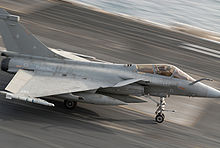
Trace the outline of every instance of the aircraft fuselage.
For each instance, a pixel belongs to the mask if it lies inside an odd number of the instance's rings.
[[[111,64],[91,62],[82,62],[70,60],[58,59],[53,59],[37,57],[25,57],[20,56],[16,57],[3,59],[1,69],[10,73],[16,73],[20,69],[32,71],[37,71],[53,73],[59,73],[62,77],[74,76],[78,76],[87,78],[92,76],[92,78],[101,81],[108,81],[112,83],[116,83],[120,80],[124,79],[124,80],[132,78],[143,78],[147,81],[145,84],[141,83],[137,83],[117,88],[113,88],[99,89],[100,92],[104,92],[108,93],[124,95],[135,95],[139,96],[148,95],[154,96],[165,97],[172,95],[178,95],[198,97],[220,97],[218,90],[210,87],[200,82],[190,86],[191,81],[178,79],[176,78],[158,75],[156,74],[143,74],[137,72],[136,65],[122,64]]]

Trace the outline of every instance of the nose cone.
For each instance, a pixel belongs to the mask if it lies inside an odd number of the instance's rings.
[[[211,87],[209,87],[207,93],[207,97],[212,98],[220,98],[220,91]]]
[[[220,91],[216,89],[204,84],[200,82],[199,82],[194,85],[194,89],[191,90],[193,90],[197,93],[195,93],[196,95],[194,96],[201,97],[216,98],[220,98]]]

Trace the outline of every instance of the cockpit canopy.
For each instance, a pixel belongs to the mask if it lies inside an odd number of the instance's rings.
[[[194,79],[184,72],[178,68],[172,65],[162,64],[157,64],[151,65],[153,64],[137,64],[136,67],[137,67],[137,71],[140,73],[145,73],[156,74],[164,76],[176,78],[185,80],[194,81]]]

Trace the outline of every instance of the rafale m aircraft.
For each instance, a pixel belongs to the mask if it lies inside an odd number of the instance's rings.
[[[16,99],[44,105],[49,106],[54,106],[54,104],[48,102],[46,98],[56,98],[64,101],[65,107],[72,109],[76,107],[77,102],[106,105],[124,105],[128,103],[134,103],[145,102],[139,97],[146,96],[156,102],[158,107],[155,113],[155,120],[159,123],[163,122],[165,117],[163,113],[165,111],[165,99],[171,95],[177,95],[197,97],[201,97],[220,98],[220,91],[219,91],[200,82],[202,81],[211,79],[204,78],[196,80],[175,66],[166,64],[115,64],[99,60],[93,57],[80,54],[72,53],[61,50],[54,49],[50,49],[47,47],[37,39],[19,23],[19,17],[17,16],[11,15],[3,9],[0,9],[0,32],[5,46],[7,50],[1,52],[1,56],[5,57],[1,63],[1,69],[6,72],[15,74],[13,78],[9,83],[5,89],[5,91],[1,91],[0,93],[5,95],[5,98],[10,99]],[[156,96],[160,97],[160,101],[153,100],[150,96]]]

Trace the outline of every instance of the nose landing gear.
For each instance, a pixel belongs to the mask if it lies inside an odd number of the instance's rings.
[[[176,112],[173,110],[165,110],[166,105],[165,98],[166,97],[160,97],[160,101],[158,102],[149,96],[148,97],[148,98],[157,104],[157,109],[155,113],[156,114],[155,119],[156,122],[158,123],[162,123],[164,121],[165,117],[164,113],[162,112],[167,111]]]
[[[165,114],[164,116],[163,111],[165,111],[166,104],[165,99],[165,97],[161,97],[160,100],[160,101],[157,105],[158,107],[155,113],[156,114],[155,121],[159,123],[162,123],[164,121],[165,117]]]

